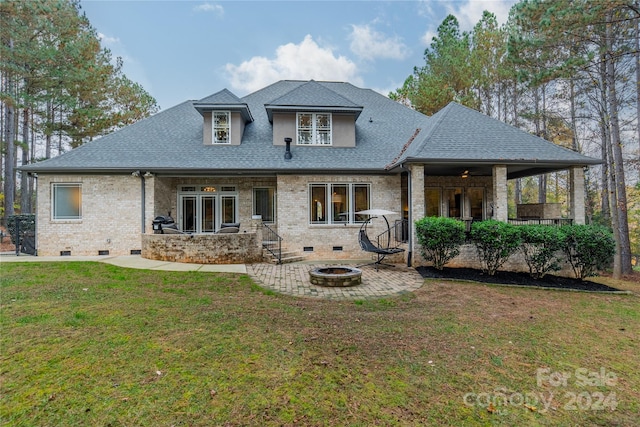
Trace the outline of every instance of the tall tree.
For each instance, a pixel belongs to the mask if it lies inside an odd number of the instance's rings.
[[[417,110],[431,116],[452,101],[454,101],[478,109],[478,99],[472,88],[473,77],[472,73],[470,37],[468,33],[460,31],[458,20],[452,15],[448,15],[438,29],[438,34],[433,39],[429,49],[424,50],[425,66],[421,67],[415,67],[413,74],[406,79],[402,88],[391,94],[391,98],[396,100],[405,99]]]
[[[498,25],[496,15],[484,10],[481,20],[475,25],[471,35],[471,64],[473,80],[473,87],[477,89],[480,111],[488,115],[501,119],[502,102],[504,95],[502,89],[509,75],[505,68],[504,58],[506,54],[506,31]]]
[[[622,82],[618,66],[625,56],[633,52],[627,36],[629,24],[637,18],[637,13],[631,0],[525,0],[515,5],[516,15],[520,22],[531,27],[532,32],[513,36],[510,43],[521,51],[532,50],[547,52],[548,65],[533,74],[533,78],[539,80],[558,79],[585,72],[592,66],[603,70],[602,80],[606,85],[607,94],[605,107],[610,139],[610,171],[615,170],[613,186],[611,190],[615,191],[616,209],[612,212],[617,215],[614,225],[619,249],[616,255],[618,268],[614,273],[618,275],[631,272],[631,263],[624,168],[619,116],[620,110],[618,101],[619,97],[616,86]],[[597,66],[600,60],[605,61],[604,68]]]
[[[5,119],[3,133],[5,214],[13,213],[13,194],[15,190],[15,145],[18,133],[17,111],[23,112],[22,139],[19,144],[22,150],[22,163],[35,159],[35,145],[29,150],[32,141],[43,141],[45,158],[51,157],[56,134],[58,153],[62,152],[67,143],[73,147],[154,113],[159,109],[155,101],[140,85],[129,80],[121,71],[122,64],[120,60],[114,62],[109,51],[101,47],[97,34],[80,10],[79,0],[4,0],[0,5],[0,96]],[[20,179],[23,209],[28,209],[29,189],[33,187],[24,179]]]

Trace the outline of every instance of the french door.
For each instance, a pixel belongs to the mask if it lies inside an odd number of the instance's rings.
[[[181,231],[191,233],[213,233],[220,229],[220,223],[235,223],[237,216],[237,194],[212,194],[208,193],[202,194],[186,194],[181,191],[178,195],[179,216],[178,220]]]

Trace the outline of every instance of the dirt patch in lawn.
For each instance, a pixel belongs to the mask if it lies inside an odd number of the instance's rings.
[[[531,277],[528,273],[518,272],[499,271],[493,276],[484,273],[480,270],[468,268],[445,268],[442,270],[438,270],[432,267],[419,267],[416,269],[420,274],[424,278],[474,281],[476,282],[520,286],[540,287],[558,289],[597,292],[622,292],[622,290],[592,281],[551,275],[546,275],[542,278],[538,279]]]

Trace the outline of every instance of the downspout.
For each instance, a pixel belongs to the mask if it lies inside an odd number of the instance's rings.
[[[132,172],[132,176],[138,176],[141,180],[141,234],[145,234],[145,214],[146,216],[145,207],[145,198],[146,200],[145,188],[146,188],[144,175],[139,171]]]
[[[146,197],[146,185],[145,178],[143,174],[140,174],[141,184],[141,234],[145,234],[145,219],[146,211],[145,213]]]
[[[412,239],[413,233],[412,206],[412,181],[411,170],[406,168],[403,162],[400,167],[400,170],[407,172],[407,185],[408,219],[408,240],[407,263],[407,267],[412,267],[413,245]]]

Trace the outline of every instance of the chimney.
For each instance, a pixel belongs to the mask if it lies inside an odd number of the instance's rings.
[[[290,160],[292,157],[292,155],[290,147],[292,140],[292,138],[286,137],[284,140],[286,144],[286,150],[284,155],[284,159],[286,160]]]

